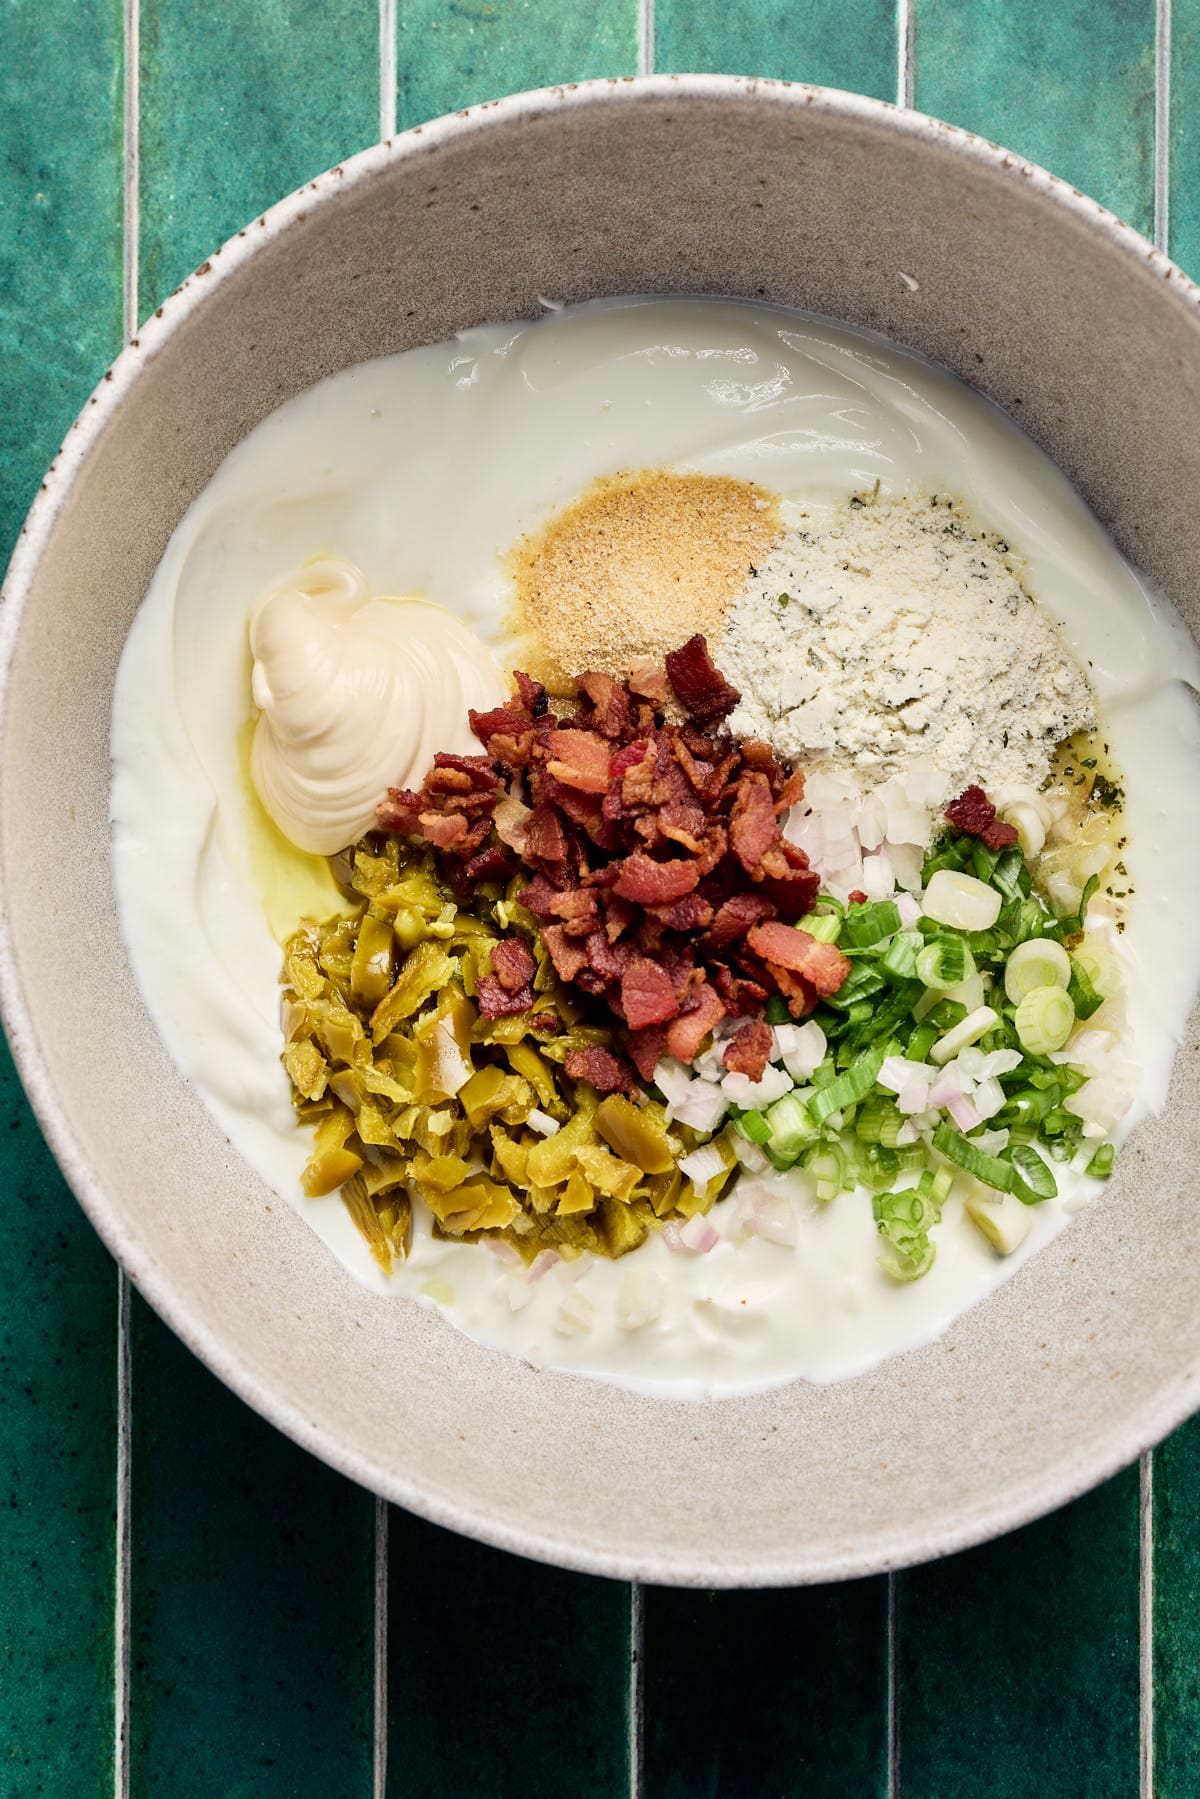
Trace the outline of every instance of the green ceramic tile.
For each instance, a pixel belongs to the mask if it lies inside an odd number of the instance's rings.
[[[915,103],[918,108],[984,135],[1051,169],[1146,232],[1152,228],[1152,174],[1154,131],[1154,0],[992,0],[915,0]]]
[[[1200,275],[1200,0],[1173,0],[1171,21],[1170,199],[1169,212],[1169,252],[1195,281]]]
[[[390,1653],[388,1797],[398,1799],[624,1799],[628,1777],[629,1590],[623,1585],[547,1568],[482,1546],[392,1509],[389,1538],[389,1621]]]
[[[898,1577],[898,1707],[901,1784],[906,1799],[1041,1799],[1128,1799],[1139,1790],[1139,1487],[1136,1467],[1050,1518],[977,1550]]]
[[[48,1153],[0,1041],[0,1180],[4,1201],[4,1254],[0,1267],[0,1589],[0,1791],[11,1797],[103,1792],[110,1781],[113,1738],[113,1550],[116,1273]],[[0,7],[0,566],[4,565],[39,482],[72,419],[121,342],[121,21],[119,5],[81,0],[73,9],[6,0]]]
[[[86,0],[46,7],[33,0],[0,0],[0,567],[4,566],[28,506],[67,429],[121,342],[122,128],[122,29],[120,0]]]
[[[811,0],[800,6],[776,0],[657,0],[655,15],[655,67],[663,71],[718,72],[771,77],[830,86],[895,100],[897,83],[896,18],[894,0]]]
[[[720,1593],[651,1589],[645,1593],[645,1789],[649,1799],[866,1799],[886,1792],[887,1776],[886,1580],[873,1580],[812,1589]]]
[[[399,127],[405,128],[435,116],[509,93],[596,77],[630,74],[636,71],[638,0],[588,0],[587,4],[564,4],[562,0],[397,0],[397,110]]]
[[[1200,1419],[1192,1420],[1154,1453],[1154,1750],[1156,1799],[1194,1799],[1200,1767]]]
[[[0,1041],[0,1120],[6,1247],[0,1266],[0,1590],[3,1594],[3,1627],[0,1631],[0,1787],[7,1799],[101,1792],[110,1776],[113,1735],[113,1553],[116,1271],[70,1194],[44,1144]]]
[[[374,1504],[370,1497],[271,1430],[203,1368],[140,1301],[134,1300],[131,1790],[135,1799],[318,1799],[369,1794],[373,1747],[373,1662]]]
[[[318,173],[379,137],[378,11],[363,0],[222,0],[218,5],[192,5],[183,0],[141,0],[141,316],[146,316],[204,257],[264,209]]]

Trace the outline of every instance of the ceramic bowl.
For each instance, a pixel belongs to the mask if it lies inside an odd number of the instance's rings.
[[[805,1385],[709,1404],[667,1402],[532,1368],[474,1344],[427,1310],[367,1294],[234,1153],[170,1060],[142,1004],[118,930],[109,855],[109,722],[115,668],[134,613],[174,526],[232,447],[281,402],[349,363],[445,338],[466,325],[538,314],[538,298],[680,291],[764,298],[868,326],[933,357],[994,396],[1056,458],[1121,544],[1194,624],[1200,613],[1200,295],[1166,259],[1091,201],[1004,151],[930,119],[831,91],[726,78],[662,77],[522,95],[414,130],[320,177],[215,252],[149,322],[97,388],[49,474],[13,558],[3,609],[3,742],[0,751],[1,992],[14,1055],[43,1127],[81,1203],[150,1303],[221,1378],[285,1432],[357,1481],[429,1518],[524,1554],[609,1575],[711,1585],[809,1582],[878,1571],[968,1545],[1051,1509],[1131,1460],[1200,1404],[1200,1037],[1195,1020],[1178,1060],[1168,1113],[1137,1131],[1103,1200],[942,1339],[842,1385]],[[46,882],[47,845],[72,880]]]

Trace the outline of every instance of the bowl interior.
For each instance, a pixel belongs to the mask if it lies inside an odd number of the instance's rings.
[[[1161,584],[1194,632],[1200,571],[1196,414],[1200,337],[1195,291],[1142,241],[1049,178],[950,128],[846,96],[724,79],[659,78],[522,98],[419,130],[324,177],[239,236],[192,277],[100,387],[66,445],[14,560],[3,619],[8,665],[0,772],[0,854],[8,932],[2,977],[7,1022],[25,1081],[76,1192],[152,1303],[241,1394],[319,1454],[395,1500],[505,1546],[599,1572],[711,1584],[816,1580],[878,1569],[959,1546],[1047,1509],[1131,1458],[1198,1403],[1200,1259],[1194,1227],[1200,1145],[1196,1019],[1179,1056],[1168,1113],[1136,1133],[1105,1198],[943,1339],[854,1381],[697,1406],[533,1370],[470,1342],[432,1314],[363,1291],[233,1152],[171,1062],[142,1006],[119,934],[108,854],[109,722],[115,669],[130,623],[173,527],[234,444],[280,403],[332,371],[488,320],[535,316],[542,293],[567,301],[631,292],[722,293],[798,306],[874,328],[941,361],[1000,400],[1070,475],[1127,552]],[[46,845],[73,870],[71,883],[45,881]]]

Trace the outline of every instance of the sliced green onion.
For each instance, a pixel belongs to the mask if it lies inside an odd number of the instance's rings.
[[[1005,965],[1004,986],[1008,999],[1018,1006],[1027,994],[1040,987],[1068,987],[1071,977],[1071,959],[1060,943],[1053,939],[1035,939],[1017,944]]]
[[[764,1141],[772,1158],[786,1165],[793,1164],[804,1148],[811,1144],[816,1133],[816,1127],[807,1106],[796,1090],[783,1096],[767,1109],[764,1120],[768,1133]]]
[[[735,1122],[736,1129],[748,1140],[761,1146],[766,1144],[770,1136],[770,1126],[764,1112],[757,1110],[748,1110],[737,1115]]]
[[[900,1281],[911,1281],[921,1277],[934,1262],[935,1249],[929,1238],[930,1229],[940,1221],[941,1203],[936,1197],[933,1177],[926,1171],[915,1185],[877,1194],[873,1201],[873,1210],[878,1230],[887,1247],[879,1258],[880,1265],[889,1276]]]
[[[926,988],[943,991],[960,985],[976,972],[974,959],[963,936],[938,936],[927,944],[916,958],[916,974]]]
[[[950,1124],[944,1121],[936,1127],[933,1139],[934,1147],[949,1160],[989,1186],[1002,1191],[1012,1191],[1015,1181],[1014,1169],[1011,1163],[981,1150]]]
[[[920,933],[915,931],[899,931],[891,940],[886,951],[875,966],[887,979],[898,982],[912,980],[916,974],[919,958],[924,940]]]
[[[1099,887],[1099,876],[1093,875],[1087,882],[1082,892],[1079,908],[1076,913],[1058,919],[1054,927],[1055,934],[1061,939],[1076,935],[1084,929],[1088,906],[1092,897]]]
[[[886,985],[884,980],[869,963],[860,962],[853,969],[836,993],[828,997],[828,1002],[840,1010],[848,1010],[862,1000],[870,998],[883,991]]]
[[[975,840],[971,854],[971,868],[976,877],[985,882],[990,882],[1000,858],[1001,851],[992,849],[979,840]]]
[[[1007,901],[1012,902],[1029,893],[1030,884],[1022,853],[1019,848],[1013,847],[1001,853],[990,876],[991,883],[1002,893]]]
[[[890,1046],[887,1041],[883,1041],[858,1056],[848,1068],[828,1085],[820,1088],[809,1103],[808,1110],[814,1123],[821,1124],[835,1112],[857,1102],[868,1094],[875,1083]]]
[[[1030,1055],[1043,1056],[1059,1051],[1065,1043],[1075,1022],[1075,1007],[1066,989],[1058,985],[1042,985],[1025,994],[1016,1008],[1015,1025],[1021,1045]]]
[[[966,1016],[935,1043],[929,1054],[930,1061],[940,1066],[954,1058],[961,1050],[974,1044],[998,1022],[998,1014],[990,1006],[980,1006]]]
[[[1096,1149],[1087,1166],[1086,1174],[1100,1178],[1107,1178],[1112,1170],[1115,1152],[1113,1144],[1109,1143],[1103,1143]]]
[[[1088,1019],[1097,1011],[1104,1002],[1104,996],[1098,992],[1086,970],[1078,959],[1071,957],[1071,975],[1068,991],[1074,1004],[1077,1017],[1081,1019]]]
[[[900,929],[900,919],[898,909],[893,901],[886,900],[851,906],[842,921],[842,947],[866,948],[892,935]]]
[[[787,1002],[781,995],[775,994],[768,997],[764,1010],[764,1014],[767,1022],[774,1024],[781,1024],[790,1021],[790,1014]]]
[[[833,943],[837,941],[842,928],[842,919],[838,915],[827,912],[814,913],[807,914],[799,920],[798,927],[817,940],[828,943]]]
[[[1103,942],[1093,933],[1083,939],[1071,953],[1073,965],[1084,972],[1093,989],[1103,998],[1109,997],[1118,990],[1121,983],[1119,968],[1115,957]]]
[[[922,1023],[935,1027],[935,1038],[967,1017],[967,1007],[957,1001],[943,998],[926,1013]]]
[[[846,1188],[847,1162],[838,1146],[823,1146],[810,1152],[804,1159],[804,1167],[814,1180],[816,1198],[823,1203],[831,1200]]]
[[[1015,1194],[1000,1193],[993,1196],[969,1195],[964,1202],[964,1211],[999,1255],[1010,1255],[1027,1236],[1031,1227],[1031,1218]]]
[[[854,1128],[854,1133],[859,1142],[877,1145],[880,1141],[880,1132],[884,1119],[893,1108],[889,1099],[881,1095],[867,1095],[858,1108]]]
[[[1020,1177],[1015,1186],[1018,1197],[1027,1203],[1034,1203],[1057,1196],[1058,1188],[1052,1171],[1034,1148],[1028,1145],[1016,1145],[1010,1149],[1011,1160]]]
[[[930,1049],[941,1033],[936,1025],[927,1019],[914,1028],[905,1047],[904,1053],[907,1059],[916,1062],[924,1062],[927,1058]]]

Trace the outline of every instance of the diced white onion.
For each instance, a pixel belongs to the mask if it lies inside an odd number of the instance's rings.
[[[592,1301],[577,1287],[571,1287],[560,1302],[555,1321],[555,1330],[563,1336],[579,1336],[587,1333],[590,1329],[595,1316],[595,1308]]]
[[[980,1006],[939,1039],[930,1049],[930,1060],[939,1065],[944,1064],[957,1055],[960,1050],[972,1044],[994,1027],[998,1021],[998,1015],[992,1007]]]
[[[931,878],[922,899],[922,908],[925,914],[936,921],[964,931],[988,930],[995,923],[1001,908],[1002,900],[999,892],[982,881],[961,871],[940,869]]]
[[[766,1107],[792,1090],[793,1080],[784,1070],[768,1064],[759,1080],[754,1082],[745,1073],[731,1072],[726,1074],[720,1084],[727,1101],[744,1109]]]
[[[713,1180],[724,1172],[726,1165],[722,1152],[714,1145],[708,1144],[697,1148],[678,1161],[679,1171],[699,1189],[703,1190]]]
[[[443,1021],[436,1025],[432,1035],[433,1049],[433,1066],[431,1084],[452,1098],[474,1073],[471,1063],[462,1054],[451,1030]]]
[[[985,1079],[979,1083],[971,1097],[972,1102],[979,1118],[985,1120],[991,1118],[1003,1108],[1006,1102],[1006,1096],[998,1081],[994,1079]]]
[[[719,1235],[706,1216],[697,1214],[686,1222],[680,1229],[680,1240],[685,1248],[697,1254],[706,1254],[719,1242]]]
[[[670,1107],[686,1098],[692,1087],[692,1078],[683,1064],[673,1058],[662,1058],[655,1067],[654,1082],[662,1092]]]
[[[532,1282],[538,1281],[554,1267],[560,1259],[558,1252],[551,1249],[545,1249],[535,1256],[528,1269],[527,1278]]]
[[[902,1056],[889,1056],[883,1062],[877,1077],[878,1084],[897,1095],[914,1082],[927,1081],[928,1071],[926,1064],[909,1060]]]
[[[1083,1120],[1086,1126],[1095,1126],[1101,1136],[1107,1136],[1129,1109],[1133,1097],[1129,1087],[1109,1075],[1090,1078],[1077,1092],[1064,1099],[1065,1109]]]
[[[812,1019],[800,1026],[775,1026],[777,1036],[785,1030],[790,1034],[782,1051],[783,1066],[795,1082],[807,1081],[824,1060],[827,1049],[827,1041],[821,1026]]]
[[[898,1146],[906,1146],[916,1143],[920,1137],[920,1131],[915,1121],[910,1118],[900,1126],[897,1132],[896,1139]]]
[[[922,914],[920,904],[911,893],[901,892],[894,897],[902,929],[908,930],[915,926]]]
[[[618,1326],[627,1331],[636,1330],[656,1321],[661,1315],[666,1292],[666,1283],[661,1275],[653,1271],[634,1267],[629,1269],[623,1276],[618,1289],[616,1311]]]
[[[915,1115],[925,1111],[930,1101],[930,1084],[928,1080],[914,1079],[899,1091],[897,1103],[899,1111],[906,1115]]]
[[[948,1101],[946,1109],[960,1131],[968,1133],[982,1121],[971,1099],[961,1096],[956,1096]]]
[[[525,1122],[528,1126],[543,1137],[548,1137],[557,1133],[561,1127],[559,1122],[537,1108],[530,1110]]]
[[[748,1174],[755,1175],[765,1173],[771,1166],[770,1161],[762,1147],[736,1133],[733,1142],[734,1152],[740,1165]]]
[[[797,1224],[794,1210],[786,1195],[775,1193],[762,1193],[755,1198],[753,1216],[753,1229],[759,1237],[783,1247],[795,1248],[797,1241]]]
[[[714,1132],[728,1111],[729,1100],[720,1086],[697,1080],[685,1100],[673,1108],[674,1120],[701,1132]]]
[[[972,1142],[983,1152],[989,1154],[998,1154],[1007,1147],[1010,1137],[1010,1132],[1006,1129],[1002,1128],[986,1132],[979,1132],[972,1138]]]

